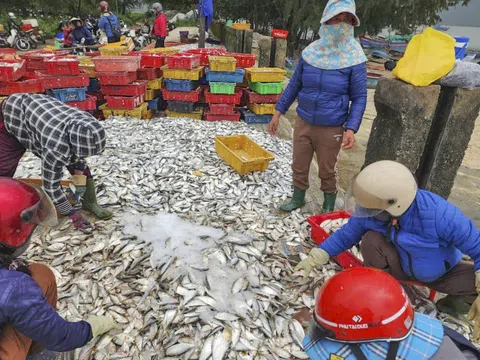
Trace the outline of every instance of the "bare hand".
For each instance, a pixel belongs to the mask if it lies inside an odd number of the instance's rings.
[[[347,130],[344,135],[342,145],[343,149],[352,149],[355,143],[355,135],[353,131],[351,130]]]
[[[277,132],[279,124],[280,116],[281,115],[280,113],[276,111],[270,123],[269,124],[268,129],[269,133],[271,136],[275,136]]]

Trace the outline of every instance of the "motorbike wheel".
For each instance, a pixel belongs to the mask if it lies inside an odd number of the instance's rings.
[[[31,49],[31,45],[28,39],[22,38],[17,38],[14,45],[15,47],[16,48],[21,51],[27,51]]]
[[[32,49],[36,49],[38,46],[37,41],[33,40],[35,39],[30,39],[29,41],[31,48]]]
[[[36,37],[38,41],[39,42],[43,44],[46,44],[46,40],[44,36],[41,34],[37,35]]]

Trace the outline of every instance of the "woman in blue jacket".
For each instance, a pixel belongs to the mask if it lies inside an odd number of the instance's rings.
[[[86,345],[92,339],[118,326],[111,317],[101,316],[90,316],[87,321],[69,322],[60,317],[55,309],[57,301],[57,288],[54,273],[46,266],[27,262],[18,258],[29,246],[31,236],[37,225],[52,225],[56,223],[56,211],[48,196],[39,188],[34,188],[24,183],[8,178],[0,177],[0,332],[0,360],[24,360],[29,353],[39,352],[43,348],[57,352],[67,352]],[[41,359],[51,358],[43,353]]]
[[[276,106],[276,111],[269,126],[269,133],[275,136],[281,114],[285,114],[293,102],[298,98],[297,117],[294,130],[293,147],[293,161],[292,165],[294,190],[292,199],[281,206],[281,210],[290,212],[304,205],[306,191],[309,186],[309,172],[314,153],[317,157],[321,186],[324,196],[323,212],[333,211],[337,194],[338,175],[336,165],[341,147],[348,150],[354,146],[355,134],[359,129],[366,106],[367,96],[367,83],[366,58],[360,44],[354,39],[354,26],[359,26],[360,22],[355,13],[355,0],[330,0],[325,9],[321,20],[320,39],[310,45],[305,49],[289,84]]]

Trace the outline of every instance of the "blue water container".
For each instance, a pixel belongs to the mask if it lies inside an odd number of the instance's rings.
[[[465,57],[467,50],[469,42],[469,37],[454,37],[456,41],[455,48],[456,59],[462,60]]]

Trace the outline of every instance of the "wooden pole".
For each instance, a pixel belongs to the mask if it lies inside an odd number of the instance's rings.
[[[205,18],[203,15],[203,6],[200,7],[199,18],[199,40],[198,47],[201,48],[205,48]]]

